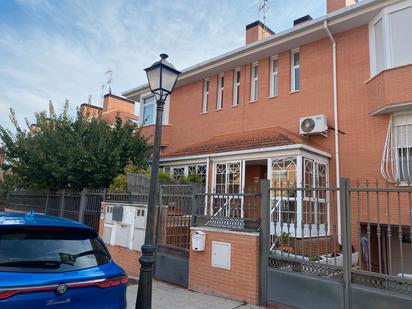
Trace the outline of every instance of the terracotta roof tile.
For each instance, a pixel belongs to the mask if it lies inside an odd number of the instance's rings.
[[[297,144],[306,144],[307,142],[302,138],[296,134],[293,133],[280,127],[273,128],[257,130],[218,136],[213,137],[208,140],[188,146],[173,152],[168,153],[164,153],[163,157],[169,157],[184,156],[233,151],[240,150],[288,145]]]

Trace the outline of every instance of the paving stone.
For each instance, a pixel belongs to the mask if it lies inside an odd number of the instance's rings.
[[[175,286],[154,280],[153,283],[153,292],[152,307],[155,309],[167,309],[171,308],[188,309],[209,309],[213,308],[220,309],[253,309],[262,308],[256,306],[248,305],[235,301],[219,297],[199,293]],[[128,286],[127,293],[128,309],[134,309],[137,290],[138,285]]]

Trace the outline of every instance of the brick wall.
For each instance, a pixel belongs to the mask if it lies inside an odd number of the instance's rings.
[[[140,266],[139,259],[141,255],[141,252],[118,246],[114,246],[107,244],[106,245],[114,261],[123,268],[128,275],[139,276],[140,270]]]
[[[203,230],[206,234],[206,240],[205,251],[202,252],[190,251],[189,266],[189,289],[195,291],[224,297],[257,305],[259,298],[259,237],[258,233],[245,233],[207,228],[192,228],[192,234],[196,230]],[[226,242],[231,244],[231,269],[228,270],[211,266],[212,252],[211,253],[212,241]]]

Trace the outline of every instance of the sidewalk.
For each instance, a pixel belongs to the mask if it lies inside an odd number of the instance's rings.
[[[179,287],[154,280],[153,283],[153,294],[152,307],[158,309],[167,309],[171,308],[188,309],[231,309],[237,308],[244,309],[257,309],[262,307],[248,305],[235,301],[230,300],[223,298],[207,295],[187,290]],[[128,309],[134,309],[137,290],[138,285],[131,285],[133,286],[128,286],[127,295]]]

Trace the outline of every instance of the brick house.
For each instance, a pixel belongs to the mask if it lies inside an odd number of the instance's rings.
[[[114,125],[116,121],[116,117],[120,117],[123,123],[129,121],[137,123],[139,118],[135,113],[135,102],[126,98],[109,93],[104,96],[103,107],[99,107],[91,104],[85,103],[80,106],[80,112],[88,119],[99,117],[107,121],[111,124]]]
[[[412,0],[367,0],[358,2],[353,0],[327,0],[327,15],[313,20],[309,15],[296,20],[290,29],[277,34],[258,21],[246,26],[245,46],[185,69],[179,78],[176,89],[166,103],[163,121],[161,167],[177,178],[195,172],[204,178],[206,192],[239,193],[246,187],[257,187],[260,179],[269,179],[274,187],[287,183],[303,187],[324,187],[331,184],[338,186],[340,177],[355,179],[374,179],[393,185],[407,185],[412,181],[411,156],[412,139],[408,136],[412,126],[412,36],[407,25],[412,16]],[[302,225],[320,224],[324,231],[329,218],[327,200],[318,197],[315,203],[305,197],[298,196],[289,198],[286,206],[276,208],[272,219],[273,233],[277,234],[281,229],[281,218],[287,212],[291,224]],[[122,94],[130,100],[139,102],[142,132],[150,141],[154,133],[155,101],[146,83]],[[403,245],[406,259],[412,260],[412,252],[407,241]],[[295,238],[309,237],[306,229],[298,229]],[[409,229],[411,224],[405,208],[403,224]],[[376,223],[376,210],[371,210],[369,221]],[[242,208],[242,200],[225,201]],[[408,263],[408,272],[412,273],[412,264]]]

